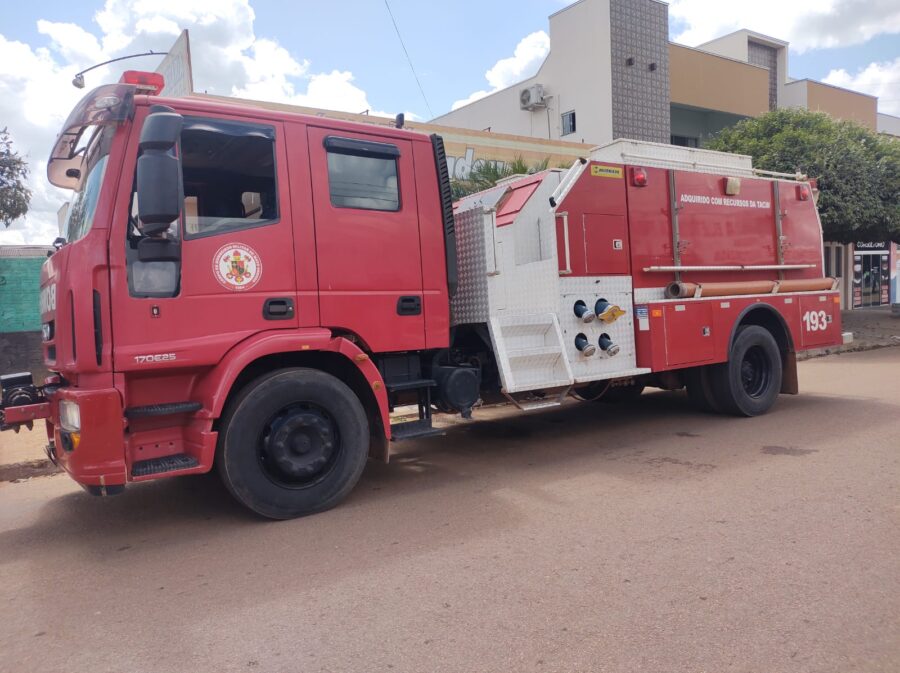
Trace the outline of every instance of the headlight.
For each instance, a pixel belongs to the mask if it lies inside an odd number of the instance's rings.
[[[80,410],[76,402],[68,400],[61,400],[59,404],[59,410],[60,424],[63,429],[72,432],[80,432]]]

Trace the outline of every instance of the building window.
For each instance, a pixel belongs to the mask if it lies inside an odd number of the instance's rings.
[[[326,142],[330,200],[334,207],[386,211],[398,211],[400,207],[397,162],[400,150],[394,145],[345,138],[327,137]]]
[[[575,133],[576,129],[576,115],[574,110],[566,112],[561,115],[561,135],[563,136]]]
[[[699,145],[699,138],[676,135],[671,135],[670,142],[672,145],[686,147],[697,148]]]

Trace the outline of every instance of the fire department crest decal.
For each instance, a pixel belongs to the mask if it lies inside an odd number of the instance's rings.
[[[259,282],[262,272],[262,262],[254,249],[242,244],[232,243],[222,246],[216,253],[213,260],[213,273],[220,284],[229,290],[242,291],[250,289]]]

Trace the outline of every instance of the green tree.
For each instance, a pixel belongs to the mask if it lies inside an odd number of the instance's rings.
[[[515,175],[532,174],[546,169],[549,164],[549,157],[530,166],[525,162],[521,156],[516,156],[513,161],[505,163],[481,161],[476,163],[471,170],[468,179],[451,181],[451,189],[454,201],[468,195],[491,188],[499,181]]]
[[[755,168],[788,173],[799,172],[817,180],[819,192],[818,207],[826,240],[845,241],[862,238],[881,239],[900,238],[900,141],[880,135],[854,122],[834,120],[825,113],[786,108],[769,112],[756,118],[744,120],[722,131],[707,144],[708,149],[752,155]]]
[[[0,131],[0,219],[6,228],[15,220],[27,213],[31,198],[31,192],[26,186],[29,170],[26,161],[13,148],[13,143],[6,127]]]

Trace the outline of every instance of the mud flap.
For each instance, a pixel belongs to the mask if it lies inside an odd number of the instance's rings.
[[[790,351],[782,354],[783,361],[782,366],[783,371],[782,378],[782,383],[780,391],[781,394],[788,394],[795,395],[799,393],[799,385],[796,352]]]

